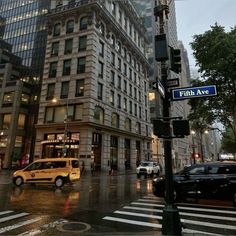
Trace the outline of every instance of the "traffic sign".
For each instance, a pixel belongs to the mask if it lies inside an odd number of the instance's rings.
[[[178,87],[179,85],[179,78],[176,78],[172,79],[168,79],[167,82],[167,87],[170,87],[168,88],[173,87]]]
[[[217,96],[216,85],[207,85],[209,86],[194,87],[190,87],[173,89],[172,92],[172,100],[180,100],[192,98],[206,97],[213,96]]]

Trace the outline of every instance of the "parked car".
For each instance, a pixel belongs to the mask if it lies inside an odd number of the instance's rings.
[[[66,183],[76,181],[80,179],[80,172],[79,163],[78,159],[74,158],[49,158],[47,159],[43,159],[37,160],[24,168],[13,173],[13,182],[16,186],[20,186],[25,183],[53,183],[56,187],[60,188]]]
[[[146,177],[150,176],[154,176],[154,174],[159,175],[161,171],[161,166],[157,162],[149,161],[145,161],[141,162],[139,166],[138,166],[136,170],[137,175],[138,179],[141,175],[144,175]]]
[[[197,164],[186,167],[181,171],[173,175],[174,183],[174,192],[176,201],[180,201],[184,200],[189,197],[208,199],[231,199],[236,207],[236,162],[216,162],[214,163],[207,163]],[[154,195],[161,197],[165,197],[165,176],[160,176],[160,177],[153,179],[153,191]]]

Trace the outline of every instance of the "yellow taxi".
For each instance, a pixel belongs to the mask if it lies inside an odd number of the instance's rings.
[[[66,183],[72,182],[76,181],[80,179],[80,175],[79,160],[75,158],[47,158],[43,159],[37,160],[30,164],[24,168],[13,173],[13,182],[16,186],[20,186],[25,183],[35,183],[33,184],[42,183],[53,183],[58,188],[62,187]]]

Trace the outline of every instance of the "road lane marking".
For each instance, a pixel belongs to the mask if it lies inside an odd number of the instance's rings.
[[[0,229],[0,233],[4,233],[12,230],[23,226],[26,225],[34,223],[42,219],[41,217],[39,217],[29,220],[23,221],[13,225],[1,228]]]
[[[227,227],[227,229],[236,230],[236,226],[231,225],[219,224],[214,223],[204,222],[197,220],[195,220],[181,219],[181,222],[184,223],[192,224],[197,225],[205,226],[217,228],[223,228]],[[162,219],[162,216],[159,216],[151,214],[136,213],[123,211],[115,211],[114,213],[126,215],[142,217],[147,218],[158,219]]]
[[[58,226],[60,224],[66,223],[69,221],[62,219],[56,221],[46,224],[45,224],[36,229],[33,229],[22,233],[17,235],[18,236],[25,236],[25,235],[29,236],[33,236],[44,232],[49,228],[54,228]]]
[[[193,213],[183,212],[179,212],[180,215],[187,216],[192,216],[202,218],[214,219],[221,220],[236,221],[236,218],[232,217],[230,217],[224,216],[222,219],[222,216],[209,215]],[[129,209],[145,211],[153,212],[157,212],[162,213],[163,211],[164,210],[159,210],[150,208],[136,207],[128,206],[122,207],[125,209]]]
[[[120,218],[107,216],[102,219],[112,221],[118,222],[131,224],[135,225],[144,226],[150,227],[157,228],[161,229],[162,227],[162,225],[161,224],[145,222],[141,221],[137,221]],[[182,233],[183,232],[190,233],[195,233],[208,235],[221,236],[220,234],[210,233],[202,231],[192,230],[187,229],[183,229]]]
[[[180,209],[187,210],[200,211],[216,213],[222,213],[231,214],[235,214],[236,216],[236,211],[224,210],[212,209],[204,208],[200,207],[202,208],[196,207],[197,208],[193,207],[186,207],[177,205],[177,208]],[[153,206],[164,207],[164,204],[159,204],[145,203],[148,200],[144,200],[142,201],[143,203],[137,202],[133,202],[130,204],[138,205]],[[150,202],[154,202],[156,201],[152,201]]]
[[[6,217],[0,218],[0,223],[5,222],[9,220],[10,220],[18,218],[29,215],[29,213],[20,213],[18,214]]]
[[[9,214],[7,213],[12,213],[14,211],[2,211],[1,213],[0,211],[0,215]]]

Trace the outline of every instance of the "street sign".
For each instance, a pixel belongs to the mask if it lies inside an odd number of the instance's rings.
[[[170,87],[168,88],[173,87],[178,87],[179,85],[179,78],[176,78],[172,79],[168,79],[167,82],[167,87]]]
[[[157,82],[153,82],[152,88],[155,89],[159,88],[158,87]]]
[[[207,97],[211,96],[215,96],[217,95],[216,86],[214,85],[208,85],[210,86],[193,87],[181,88],[173,89],[172,92],[172,100],[180,100],[192,98]]]
[[[156,81],[158,82],[153,82],[152,88],[158,90],[160,94],[164,97],[165,97],[165,90],[163,86],[160,81]]]

